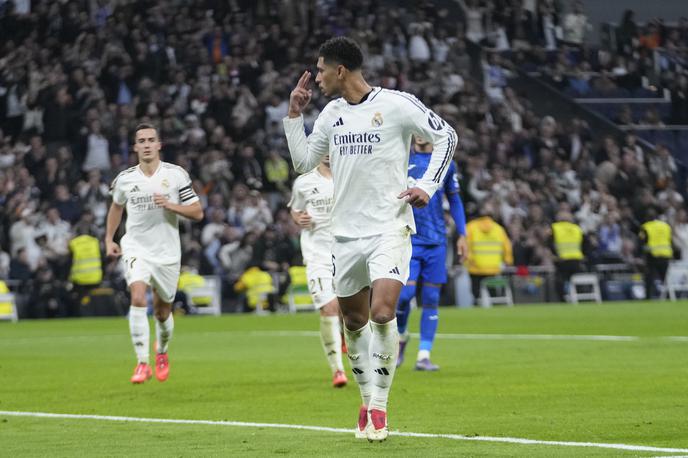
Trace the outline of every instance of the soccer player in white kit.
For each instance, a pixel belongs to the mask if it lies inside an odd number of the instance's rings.
[[[302,228],[300,241],[303,258],[307,271],[308,287],[314,304],[320,311],[320,324],[321,342],[333,375],[333,387],[344,387],[348,382],[342,363],[341,339],[338,302],[334,290],[333,283],[331,251],[333,238],[330,226],[334,189],[329,159],[326,155],[315,169],[298,177],[293,184],[292,195],[289,205],[293,220]]]
[[[156,128],[149,124],[140,124],[135,131],[134,151],[138,154],[139,164],[120,173],[113,182],[111,188],[112,202],[107,218],[105,243],[107,256],[116,257],[122,256],[126,279],[131,295],[131,306],[129,312],[129,324],[132,341],[138,362],[130,382],[137,384],[152,378],[152,370],[149,364],[149,324],[147,316],[146,292],[148,287],[152,288],[156,334],[156,378],[160,381],[166,381],[169,375],[168,344],[173,334],[174,322],[171,311],[180,273],[181,250],[178,223],[179,215],[200,222],[203,217],[203,210],[198,197],[193,190],[188,173],[179,166],[161,161],[160,156],[161,143]],[[126,208],[127,215],[126,231],[121,240],[121,248],[113,239]]]
[[[337,37],[325,42],[320,48],[315,81],[326,96],[341,96],[330,102],[319,114],[310,137],[305,135],[302,112],[310,101],[312,92],[308,87],[311,72],[305,71],[290,96],[288,116],[282,120],[295,169],[300,172],[311,171],[326,154],[330,155],[335,194],[332,215],[334,286],[344,318],[345,334],[352,371],[360,389],[362,400],[355,436],[377,442],[387,438],[387,401],[395,370],[399,339],[395,316],[395,309],[401,288],[408,278],[411,253],[410,235],[416,230],[411,206],[424,207],[442,182],[451,162],[457,139],[455,131],[443,120],[411,94],[368,86],[361,72],[363,57],[359,46],[349,38]],[[427,171],[412,188],[407,188],[407,172],[412,135],[427,139],[434,147]]]

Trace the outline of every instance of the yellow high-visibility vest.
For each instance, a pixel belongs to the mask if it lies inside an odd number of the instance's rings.
[[[582,250],[583,232],[581,228],[576,224],[569,222],[555,222],[552,226],[554,241],[558,257],[562,260],[581,260],[584,258]]]
[[[644,223],[641,227],[647,233],[646,249],[653,257],[668,258],[672,258],[673,256],[671,228],[668,223],[658,220],[654,220]]]
[[[194,294],[198,288],[202,288],[206,285],[205,278],[198,274],[186,271],[182,271],[180,275],[178,283],[178,289],[186,293],[193,305],[200,306],[206,306],[212,303],[212,296],[200,295]]]
[[[513,262],[511,243],[503,227],[495,222],[490,217],[482,217],[468,223],[466,227],[468,247],[468,251],[467,266],[470,274],[481,275],[497,275],[501,273],[503,264],[512,264]]]
[[[72,264],[70,276],[70,281],[75,284],[80,285],[97,285],[101,283],[103,274],[102,269],[100,246],[98,239],[89,235],[81,235],[76,237],[69,242],[69,247],[72,254]]]
[[[6,316],[12,314],[14,309],[14,303],[10,302],[0,302],[0,315]],[[0,280],[0,294],[7,294],[11,292],[4,281]]]
[[[245,291],[249,307],[254,308],[260,305],[263,309],[267,304],[267,295],[275,291],[273,284],[272,277],[269,273],[262,270],[258,267],[251,267],[244,272],[235,285],[235,290],[241,292]]]

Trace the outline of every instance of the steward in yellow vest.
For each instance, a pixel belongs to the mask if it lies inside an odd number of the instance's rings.
[[[486,209],[482,212],[482,216],[469,222],[466,226],[466,239],[468,246],[468,254],[466,264],[471,278],[472,290],[475,299],[479,298],[480,284],[484,278],[501,274],[504,265],[513,265],[512,244],[504,228],[489,216],[490,210]]]
[[[569,212],[561,212],[556,216],[556,221],[551,226],[551,230],[552,242],[557,259],[555,263],[556,267],[556,288],[559,295],[559,300],[564,302],[564,297],[566,293],[566,283],[570,280],[571,276],[584,270],[582,261],[584,260],[583,248],[584,238],[583,232],[580,226],[574,222],[573,217]]]
[[[14,311],[15,304],[13,302],[5,301],[0,303],[0,316],[6,317],[13,315]],[[11,292],[4,281],[0,280],[0,294],[8,294]]]
[[[640,239],[644,242],[645,256],[645,280],[646,298],[651,300],[655,295],[656,289],[655,280],[659,280],[661,284],[664,283],[670,260],[673,258],[672,237],[672,231],[670,226],[665,222],[657,219],[657,212],[653,209],[649,209],[647,212],[646,222],[641,226]]]
[[[103,275],[101,258],[100,243],[98,239],[90,235],[83,234],[73,238],[69,243],[72,259],[72,264],[70,274],[70,280],[74,285],[94,287],[101,283]]]
[[[246,311],[254,310],[259,306],[262,310],[268,306],[272,307],[272,302],[275,291],[272,277],[269,273],[262,270],[257,266],[253,265],[248,268],[241,276],[234,286],[235,291],[245,293],[246,299],[245,305]]]

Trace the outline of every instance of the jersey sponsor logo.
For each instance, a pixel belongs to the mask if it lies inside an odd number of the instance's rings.
[[[155,203],[153,195],[149,194],[136,197],[132,197],[128,200],[131,205],[131,210],[136,212],[140,212],[154,210],[161,208],[163,208]],[[171,196],[168,194],[164,194],[164,198],[170,199]]]
[[[351,132],[343,134],[335,134],[333,137],[334,145],[339,147],[338,156],[371,155],[373,152],[373,145],[381,142],[381,134],[377,132],[368,132],[356,133]]]
[[[343,134],[336,134],[333,136],[334,144],[335,146],[368,143],[376,144],[381,142],[381,137],[380,133],[374,132],[373,133],[367,132],[359,133],[350,132]]]
[[[381,127],[383,123],[383,118],[381,113],[380,112],[376,112],[373,117],[371,123],[372,127]]]
[[[334,123],[332,127],[334,127],[332,128],[342,126],[344,125],[343,120],[340,116],[339,119]]]

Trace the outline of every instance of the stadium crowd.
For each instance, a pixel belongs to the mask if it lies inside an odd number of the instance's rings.
[[[634,136],[594,138],[588,125],[579,118],[564,126],[553,116],[537,117],[528,101],[508,86],[511,69],[520,64],[518,52],[505,57],[489,52],[482,63],[486,76],[484,85],[472,77],[473,66],[482,65],[470,57],[467,42],[496,38],[484,43],[498,50],[507,42],[514,51],[527,50],[530,57],[555,49],[559,62],[576,46],[588,23],[559,10],[559,2],[541,1],[534,15],[518,1],[468,2],[465,24],[456,21],[450,5],[443,9],[426,0],[411,7],[387,8],[386,3],[361,0],[280,1],[124,0],[14,1],[0,1],[0,275],[43,305],[36,316],[59,314],[69,273],[69,241],[78,233],[102,238],[109,198],[107,185],[120,171],[137,163],[131,147],[133,127],[143,121],[159,126],[163,144],[163,159],[188,169],[205,209],[204,223],[182,227],[183,266],[201,273],[222,276],[225,297],[232,297],[232,286],[249,265],[284,277],[289,266],[300,263],[299,232],[287,209],[293,175],[281,122],[287,111],[289,91],[305,68],[313,68],[319,43],[330,36],[346,34],[359,42],[367,54],[365,73],[371,83],[413,93],[455,126],[460,139],[456,154],[468,219],[488,211],[506,227],[513,244],[515,265],[553,265],[554,253],[544,241],[557,214],[572,213],[589,238],[588,262],[620,261],[641,269],[641,246],[637,234],[651,207],[671,223],[683,257],[688,259],[688,215],[683,207],[687,191],[675,182],[677,165],[667,148],[643,149]],[[633,60],[623,60],[624,46],[616,57],[601,65],[618,78],[622,64],[631,75]],[[573,27],[561,41],[548,28],[557,15]],[[306,119],[310,126],[327,100],[316,91]],[[110,284],[121,285],[121,274],[115,262],[107,261],[103,267]],[[569,70],[584,71],[585,63],[559,63]],[[686,40],[684,22],[677,39]]]

